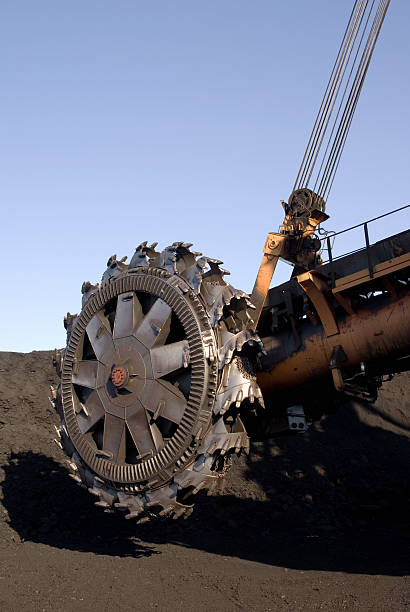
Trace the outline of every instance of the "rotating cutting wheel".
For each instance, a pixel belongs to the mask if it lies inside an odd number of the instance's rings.
[[[80,314],[66,317],[67,346],[57,363],[62,382],[52,398],[61,417],[58,442],[70,456],[69,465],[77,482],[88,487],[98,498],[97,504],[107,509],[116,506],[128,511],[127,518],[146,520],[157,515],[187,516],[191,512],[193,496],[203,487],[212,488],[221,480],[230,464],[230,456],[248,448],[249,441],[239,415],[244,403],[263,403],[261,393],[246,359],[242,360],[238,354],[260,340],[249,331],[251,305],[247,295],[226,283],[220,261],[202,257],[190,250],[190,244],[176,243],[161,252],[143,242],[137,249],[129,265],[112,257],[100,285],[83,284],[83,308]]]

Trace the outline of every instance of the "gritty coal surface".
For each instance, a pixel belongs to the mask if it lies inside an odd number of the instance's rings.
[[[328,415],[304,435],[290,435],[252,444],[249,457],[241,457],[234,463],[223,492],[210,496],[199,494],[195,511],[187,521],[162,521],[137,527],[120,513],[108,514],[93,505],[94,498],[69,479],[62,451],[53,443],[53,425],[59,422],[48,401],[49,385],[58,382],[52,364],[52,352],[33,352],[28,354],[0,353],[0,459],[2,490],[0,513],[0,608],[6,610],[109,610],[114,604],[121,609],[136,609],[135,592],[139,606],[164,610],[217,609],[331,609],[405,609],[409,602],[410,537],[409,522],[410,480],[409,460],[410,418],[410,374],[402,374],[384,386],[374,407],[351,401]]]

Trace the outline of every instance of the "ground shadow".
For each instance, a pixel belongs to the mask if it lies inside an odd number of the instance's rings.
[[[94,507],[89,494],[72,483],[64,469],[50,458],[34,453],[23,453],[12,456],[5,470],[3,503],[9,514],[11,527],[24,539],[64,548],[117,556],[141,556],[156,553],[155,544],[172,543],[217,554],[303,570],[339,571],[368,574],[403,575],[409,573],[410,534],[408,527],[410,487],[408,437],[365,422],[360,417],[360,406],[349,406],[323,420],[320,426],[304,436],[286,437],[253,445],[251,456],[245,464],[234,469],[224,496],[200,496],[194,514],[186,521],[165,521],[139,526],[119,515],[106,514]],[[264,494],[262,500],[255,487]]]
[[[3,496],[2,504],[8,512],[10,526],[16,531],[22,540],[42,543],[58,548],[116,556],[149,556],[156,553],[155,548],[141,543],[136,537],[135,524],[131,526],[129,521],[125,521],[123,516],[115,514],[106,514],[93,505],[90,494],[69,478],[67,470],[52,459],[39,453],[25,452],[12,454],[7,465],[3,466],[5,477],[2,484]]]

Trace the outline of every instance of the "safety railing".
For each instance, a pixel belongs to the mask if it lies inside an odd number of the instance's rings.
[[[333,257],[332,248],[333,250],[332,242],[333,240],[333,246],[336,237],[358,228],[363,227],[364,236],[366,253],[369,273],[370,278],[373,278],[374,268],[374,264],[372,260],[371,245],[370,246],[368,226],[369,224],[410,207],[410,204],[408,204],[389,212],[361,223],[337,232],[326,232],[326,235],[320,239],[323,245],[321,251],[324,250],[324,244],[326,244],[326,249],[328,253],[328,259],[322,262],[325,264],[329,264],[329,269],[332,286],[333,288],[335,285],[335,272],[333,264],[335,260],[362,250],[363,247],[354,251],[335,257]]]

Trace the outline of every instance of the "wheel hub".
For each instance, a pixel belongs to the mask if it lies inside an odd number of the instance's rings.
[[[120,388],[124,386],[128,381],[129,377],[129,374],[126,368],[119,366],[117,366],[113,368],[111,375],[111,379],[115,387]]]

